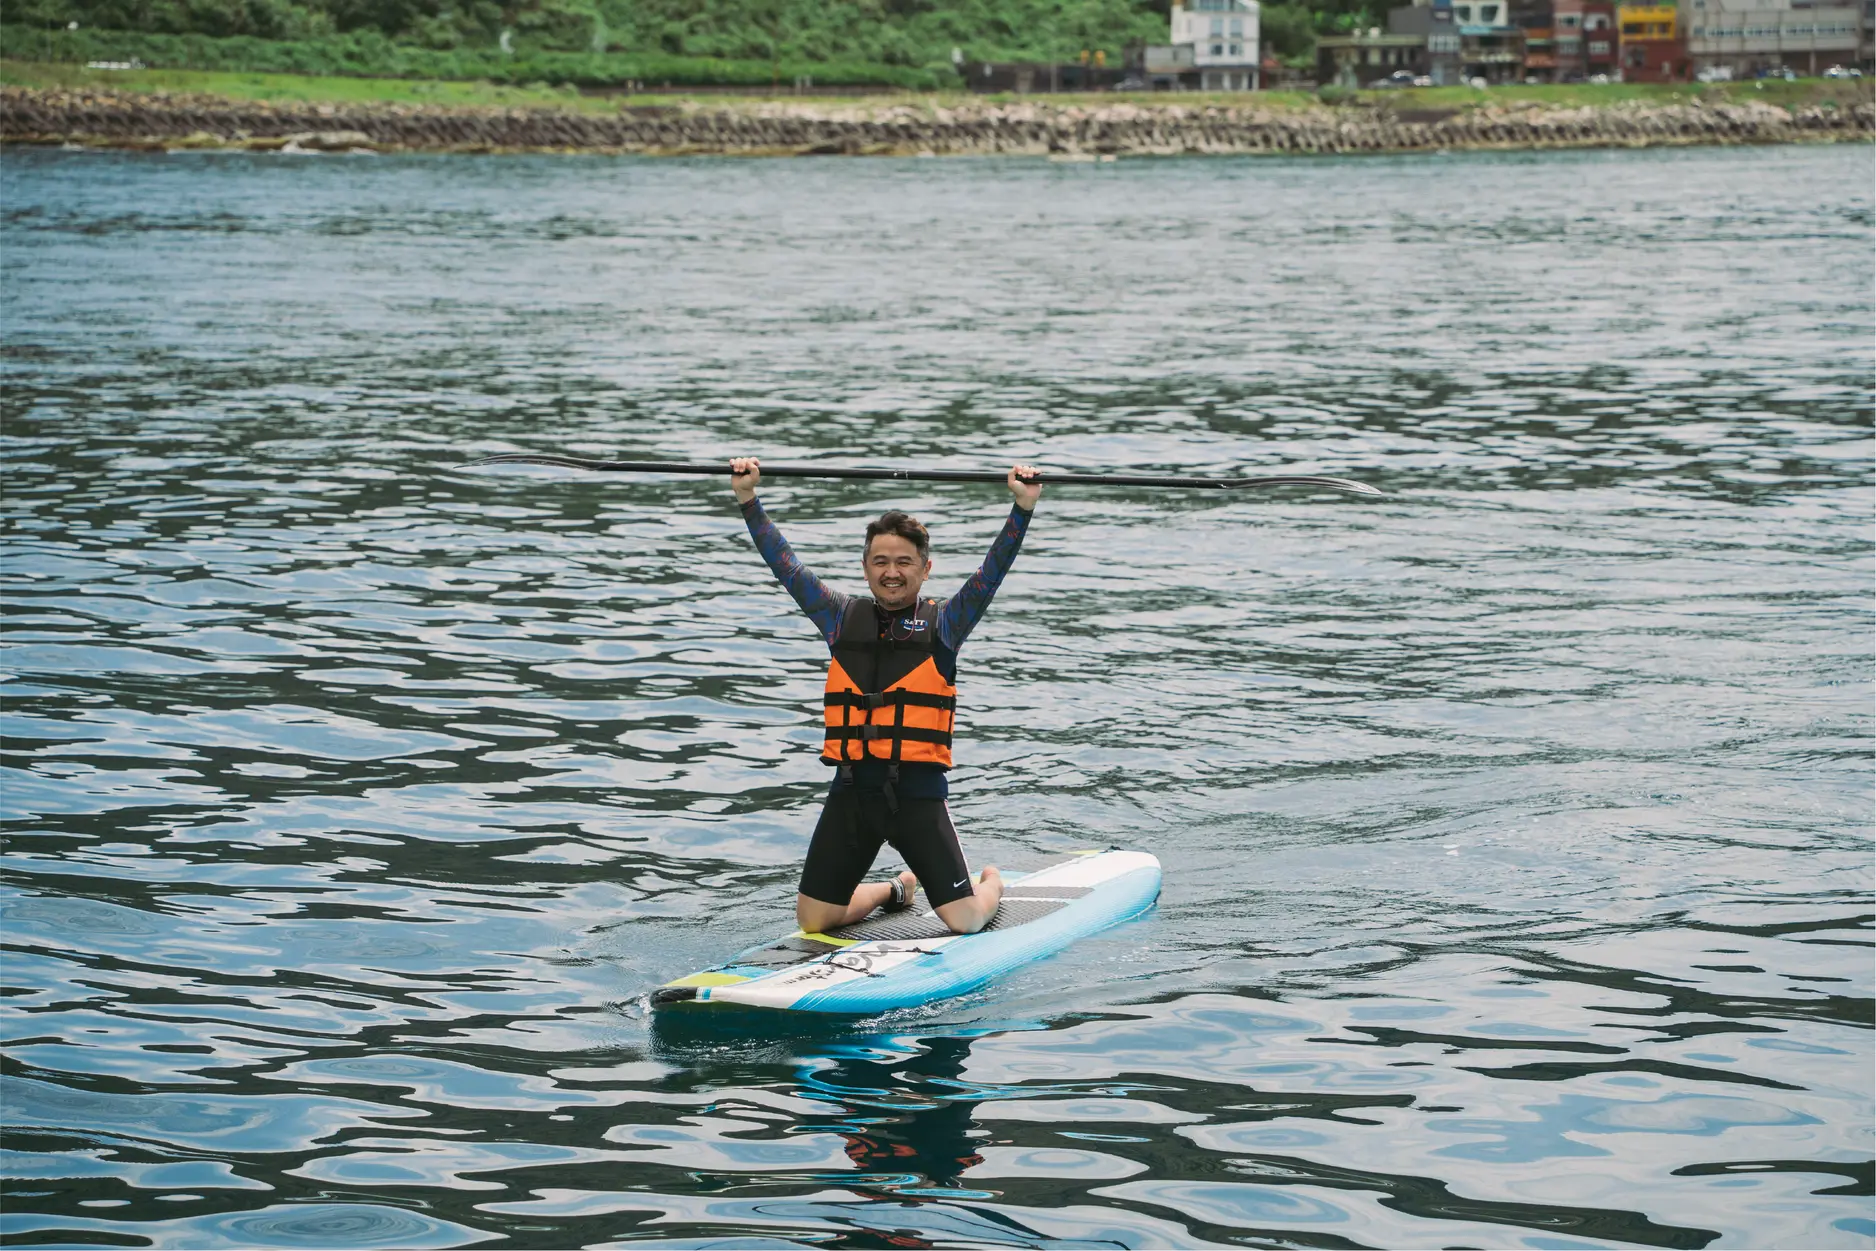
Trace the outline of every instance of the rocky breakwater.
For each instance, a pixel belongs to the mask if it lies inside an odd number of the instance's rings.
[[[0,89],[0,141],[157,149],[220,148],[302,151],[568,152],[767,155],[1033,155],[1072,159],[1151,155],[1278,153],[1374,153],[1456,149],[1741,144],[1870,139],[1876,135],[1876,108],[1867,100],[1787,108],[1752,100],[1683,100],[1574,107],[1481,101],[1463,108],[1415,108],[1411,94],[1344,106],[1154,102],[1063,104],[1045,101],[768,102],[730,105],[625,103],[606,111],[576,108],[471,108],[369,104],[266,103],[119,91]]]

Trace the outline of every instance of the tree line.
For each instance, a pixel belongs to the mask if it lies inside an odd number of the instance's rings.
[[[1096,49],[1117,65],[1130,48],[1167,40],[1169,0],[16,0],[7,6],[6,25],[51,30],[181,38],[202,57],[201,40],[237,40],[255,54],[251,41],[308,46],[302,61],[325,63],[345,59],[373,61],[380,41],[407,50],[406,62],[443,65],[452,53],[466,63],[577,59],[596,67],[617,56],[681,63],[697,59],[795,68],[818,65],[845,71],[816,78],[831,83],[863,66],[921,71],[911,76],[945,86],[955,58],[992,61],[1070,61]],[[1265,51],[1297,64],[1313,55],[1314,36],[1381,21],[1378,0],[1292,0],[1263,6]],[[31,56],[30,41],[8,55]],[[277,68],[273,65],[243,64],[226,68]]]

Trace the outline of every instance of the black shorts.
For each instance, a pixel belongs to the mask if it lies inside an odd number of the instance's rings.
[[[943,799],[900,798],[897,813],[890,811],[882,790],[842,785],[831,790],[814,832],[799,886],[800,893],[817,901],[844,906],[869,871],[883,843],[890,843],[918,878],[930,906],[939,906],[973,894],[969,871]]]

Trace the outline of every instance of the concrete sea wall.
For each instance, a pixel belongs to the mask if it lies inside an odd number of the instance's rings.
[[[1592,147],[1861,140],[1876,138],[1876,107],[1867,102],[1788,109],[1758,102],[1623,103],[1592,107],[1481,104],[1463,109],[1414,109],[1409,92],[1386,103],[1292,108],[1178,103],[1067,105],[1039,101],[865,104],[773,102],[732,106],[625,104],[613,112],[353,104],[262,103],[201,96],[0,88],[0,142],[118,147],[475,152],[571,151],[660,154],[801,155],[1046,155],[1066,159],[1185,154],[1405,152],[1453,149]]]

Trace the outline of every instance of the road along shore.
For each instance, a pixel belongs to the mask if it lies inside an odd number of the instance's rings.
[[[1028,155],[1070,160],[1197,154],[1418,152],[1443,150],[1626,147],[1871,140],[1876,137],[1876,107],[1867,101],[1787,107],[1756,101],[1625,102],[1576,108],[1527,102],[1416,109],[1408,91],[1395,100],[1331,107],[1117,102],[1092,105],[1035,101],[800,102],[623,104],[614,111],[255,102],[196,95],[9,87],[0,90],[0,142],[124,148],[403,152],[567,152],[688,155]]]

